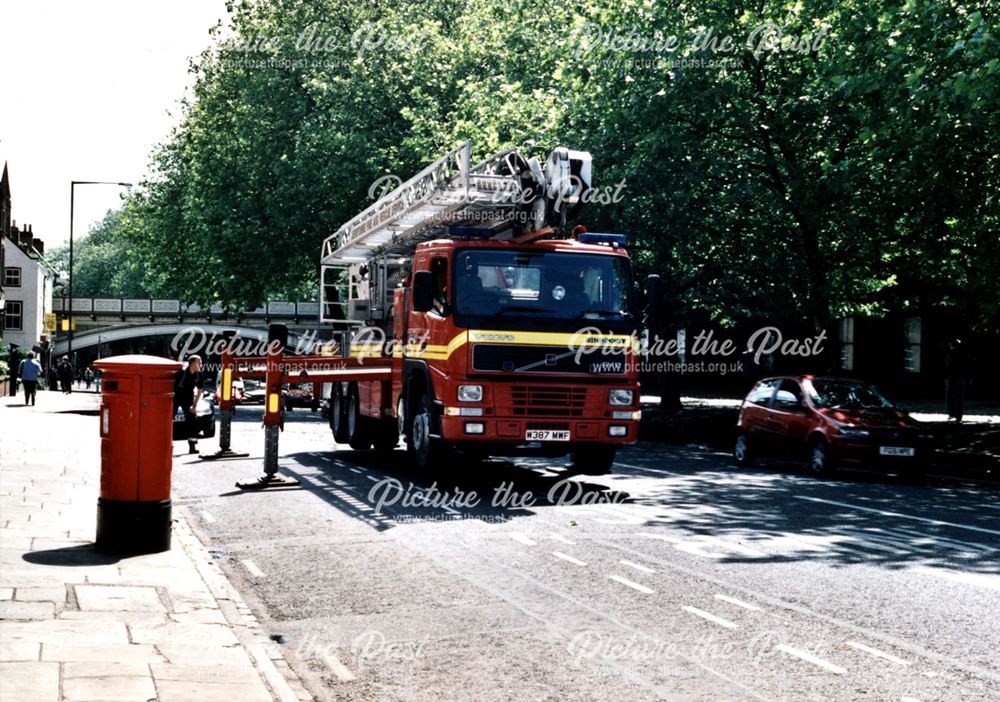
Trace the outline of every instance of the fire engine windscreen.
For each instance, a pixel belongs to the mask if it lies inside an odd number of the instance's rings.
[[[479,249],[456,250],[454,268],[455,284],[454,307],[456,324],[470,328],[575,330],[583,326],[593,326],[621,333],[629,333],[635,328],[630,264],[625,256]]]

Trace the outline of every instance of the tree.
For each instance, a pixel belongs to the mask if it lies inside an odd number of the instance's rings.
[[[74,297],[121,297],[144,298],[150,296],[146,283],[149,276],[142,266],[141,260],[134,256],[122,234],[123,211],[108,211],[103,219],[92,227],[86,236],[81,237],[74,242],[74,258],[73,273]],[[57,269],[65,273],[69,273],[69,249],[68,244],[52,250],[46,257]]]

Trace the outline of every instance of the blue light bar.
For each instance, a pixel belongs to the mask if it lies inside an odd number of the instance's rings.
[[[491,238],[495,236],[495,232],[489,228],[463,227],[449,227],[448,232],[450,236],[462,238]]]
[[[577,238],[580,243],[595,244],[609,244],[613,246],[619,246],[623,247],[627,245],[627,236],[623,234],[583,232],[582,232],[577,235]]]

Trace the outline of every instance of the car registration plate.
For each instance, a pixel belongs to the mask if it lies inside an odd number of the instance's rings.
[[[526,430],[525,437],[526,441],[570,441],[570,432],[567,430]]]
[[[881,446],[879,450],[880,455],[891,456],[913,456],[915,453],[915,448],[909,447]]]

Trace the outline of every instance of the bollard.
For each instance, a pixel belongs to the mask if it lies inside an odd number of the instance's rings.
[[[170,549],[171,510],[170,489],[172,458],[173,374],[182,367],[181,363],[164,358],[141,355],[124,355],[96,361],[94,365],[103,372],[102,402],[99,413],[101,444],[101,473],[95,545],[98,550],[119,553],[151,553]]]
[[[229,458],[242,458],[249,457],[248,453],[237,452],[231,449],[231,424],[235,406],[232,390],[232,383],[234,375],[234,357],[233,348],[237,333],[232,330],[227,330],[222,333],[225,343],[221,356],[220,420],[219,441],[219,450],[213,454],[199,456],[203,460],[213,460]]]
[[[278,433],[283,427],[283,404],[281,395],[285,377],[282,360],[288,337],[287,326],[279,324],[270,324],[268,332],[268,343],[265,376],[265,411],[263,421],[265,432],[264,475],[253,483],[236,483],[237,487],[243,489],[260,489],[270,487],[298,485],[299,481],[278,476]]]

